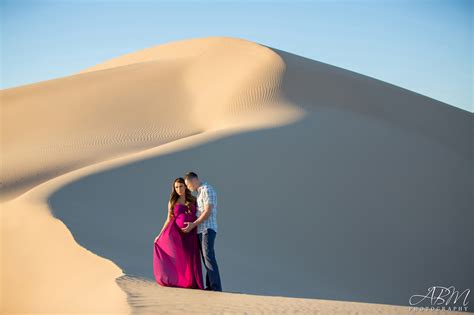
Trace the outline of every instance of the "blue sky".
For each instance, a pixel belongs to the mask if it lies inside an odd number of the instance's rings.
[[[171,41],[206,36],[232,36],[246,39],[367,75],[402,87],[469,111],[473,112],[473,1],[401,1],[215,1],[172,2],[156,1],[1,1],[2,66],[1,89],[9,88],[70,75],[80,70],[120,55]]]

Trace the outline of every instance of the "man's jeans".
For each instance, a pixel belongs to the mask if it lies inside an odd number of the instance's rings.
[[[215,256],[214,247],[214,243],[217,233],[212,229],[205,229],[202,233],[198,233],[200,250],[205,265],[206,271],[206,288],[215,291],[222,291],[220,276],[218,267]]]

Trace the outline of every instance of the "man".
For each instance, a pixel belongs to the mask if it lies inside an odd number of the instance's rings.
[[[197,174],[193,172],[190,172],[185,175],[185,185],[192,191],[197,191],[197,210],[196,214],[197,218],[194,222],[184,222],[188,225],[181,230],[187,233],[196,227],[199,239],[199,244],[202,257],[203,258],[206,270],[206,290],[222,291],[220,276],[214,250],[214,244],[217,232],[217,221],[216,217],[217,213],[217,197],[214,188],[206,182],[201,182]]]

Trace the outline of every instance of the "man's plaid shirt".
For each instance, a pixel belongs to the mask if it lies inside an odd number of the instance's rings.
[[[197,233],[201,233],[208,228],[212,229],[217,233],[217,196],[215,191],[213,187],[206,182],[205,182],[198,188],[197,203],[198,207],[197,208],[196,216],[199,217],[203,212],[205,210],[204,205],[207,204],[211,204],[213,205],[210,216],[205,220],[197,226]]]

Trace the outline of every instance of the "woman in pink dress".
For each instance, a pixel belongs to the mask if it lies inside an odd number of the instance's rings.
[[[200,289],[204,289],[202,274],[201,258],[199,248],[197,229],[193,229],[191,232],[187,233],[182,232],[181,228],[185,227],[184,222],[192,222],[196,220],[196,199],[186,186],[183,178],[178,178],[174,180],[168,206],[168,217],[159,235],[155,238],[154,245],[154,256],[153,260],[154,274],[157,283],[163,286],[189,288]]]

